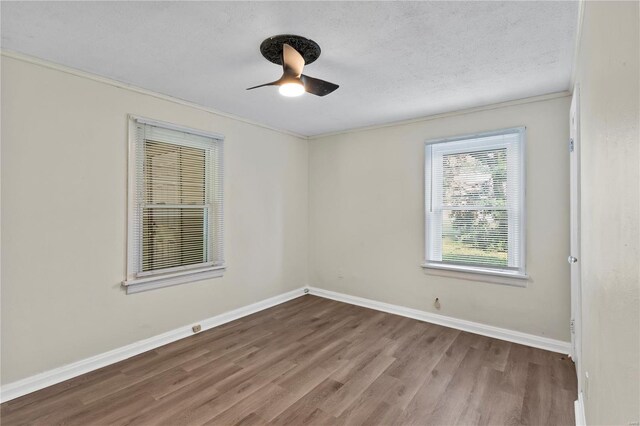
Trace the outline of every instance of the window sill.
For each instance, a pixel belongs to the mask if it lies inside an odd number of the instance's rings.
[[[483,270],[478,268],[447,265],[438,265],[427,263],[421,265],[426,274],[460,279],[485,282],[512,286],[521,287],[526,287],[529,279],[528,275],[515,272],[506,272],[495,270]]]
[[[124,281],[122,284],[126,289],[127,294],[132,294],[150,290],[160,288],[183,284],[191,282],[220,277],[224,274],[227,266],[217,266],[192,271],[188,271],[158,276],[153,276],[141,278],[134,278]]]

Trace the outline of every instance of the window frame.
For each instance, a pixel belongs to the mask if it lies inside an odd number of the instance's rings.
[[[526,267],[526,126],[518,126],[491,131],[460,135],[449,137],[426,140],[424,146],[424,261],[421,266],[426,270],[440,275],[470,279],[476,279],[503,284],[525,286],[524,280],[529,278]],[[518,205],[520,216],[519,243],[520,267],[516,269],[510,269],[479,265],[468,265],[429,260],[431,242],[429,232],[429,217],[433,200],[433,189],[431,184],[432,168],[431,149],[433,145],[460,142],[472,143],[472,140],[485,137],[497,136],[518,133],[519,137],[519,155],[517,159],[520,172],[519,192],[520,198]],[[446,154],[478,151],[492,149],[491,147],[483,146],[475,150],[463,147],[458,143],[459,147],[452,146],[450,150],[445,150]],[[501,144],[496,144],[495,148],[499,148]]]
[[[138,145],[137,125],[145,125],[180,132],[211,139],[213,144],[217,144],[218,156],[212,160],[211,166],[220,169],[219,199],[224,199],[223,179],[224,161],[224,136],[218,133],[208,132],[130,114],[128,118],[128,151],[127,204],[127,262],[126,279],[121,283],[129,294],[213,278],[220,277],[224,274],[226,267],[223,254],[218,265],[210,260],[194,265],[187,265],[161,269],[153,271],[143,271],[140,267],[142,237],[138,231],[137,226],[142,221],[138,217],[138,185],[141,178],[139,161],[145,160],[138,158]],[[208,244],[213,243],[215,229],[205,223],[206,233],[204,237]],[[211,193],[213,201],[216,197],[217,192],[214,183],[208,180],[205,190]],[[224,205],[219,205],[220,215],[224,216]],[[158,141],[177,145],[183,146],[169,141]],[[205,174],[213,179],[211,171]],[[206,207],[202,207],[211,214],[210,209]],[[224,236],[221,234],[222,249]],[[218,232],[223,233],[224,225]]]

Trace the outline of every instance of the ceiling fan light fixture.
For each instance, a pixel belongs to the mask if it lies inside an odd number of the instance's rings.
[[[288,97],[297,97],[306,92],[318,96],[324,96],[331,93],[337,89],[339,85],[302,74],[305,65],[316,60],[320,54],[320,48],[314,41],[295,35],[280,35],[267,38],[261,45],[260,49],[264,57],[274,63],[282,65],[283,69],[282,77],[275,81],[247,88],[249,90],[269,86],[279,86],[279,94]]]
[[[301,81],[294,81],[292,82],[288,82],[283,84],[279,86],[279,93],[284,96],[289,97],[296,97],[301,95],[305,93],[305,88]]]

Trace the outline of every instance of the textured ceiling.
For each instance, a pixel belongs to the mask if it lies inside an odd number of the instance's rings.
[[[577,2],[5,2],[1,3],[2,48],[30,55],[176,97],[302,135],[312,135],[402,120],[569,89],[578,11]],[[323,98],[307,94],[299,98],[283,98],[273,86],[246,92],[245,88],[279,78],[281,70],[261,57],[259,46],[265,37],[284,33],[299,34],[317,41],[322,49],[321,57],[305,69],[305,74],[340,84],[339,90]]]

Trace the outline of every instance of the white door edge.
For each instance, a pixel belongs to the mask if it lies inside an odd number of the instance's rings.
[[[569,143],[570,157],[570,251],[568,260],[575,259],[574,263],[570,263],[571,275],[571,330],[572,356],[576,365],[579,393],[582,389],[582,381],[580,375],[580,367],[582,359],[581,348],[581,324],[582,320],[581,297],[581,272],[580,233],[580,116],[579,87],[576,83],[574,87],[570,111],[570,139]]]

